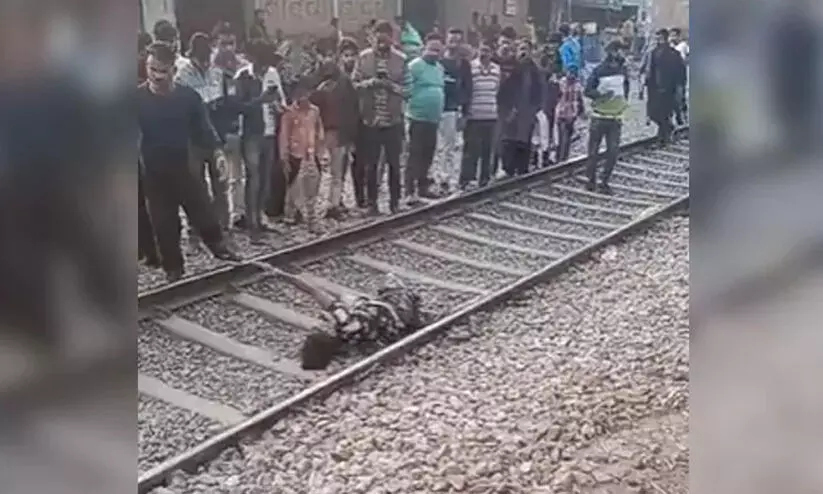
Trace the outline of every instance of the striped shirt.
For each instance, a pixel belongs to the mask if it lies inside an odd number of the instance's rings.
[[[469,119],[474,120],[495,120],[498,118],[497,99],[497,95],[500,87],[501,77],[501,71],[500,66],[494,63],[490,63],[488,67],[483,67],[485,66],[477,59],[471,62],[472,78],[472,95]]]
[[[223,71],[214,65],[209,65],[205,70],[201,70],[190,60],[186,60],[181,63],[175,77],[175,83],[188,87],[196,91],[200,96],[204,103],[209,104],[223,96]]]
[[[375,117],[374,126],[381,128],[390,126],[392,122],[392,117],[388,107],[389,105],[389,93],[387,89],[376,89],[374,92],[374,101]],[[388,58],[380,56],[375,52],[375,72],[379,74],[382,72],[388,73]]]

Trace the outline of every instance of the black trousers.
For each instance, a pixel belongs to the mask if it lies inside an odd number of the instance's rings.
[[[388,173],[390,200],[390,206],[395,209],[399,204],[401,193],[400,163],[404,134],[404,124],[398,124],[390,127],[374,127],[364,126],[363,131],[364,145],[358,151],[358,159],[363,159],[366,170],[367,198],[369,207],[377,207],[380,182],[382,178],[380,174],[380,155],[383,150],[388,166]]]
[[[558,162],[562,162],[568,160],[570,154],[572,139],[575,128],[575,120],[559,120],[557,124],[558,130],[558,137],[557,160]]]
[[[367,188],[366,184],[367,170],[366,164],[362,150],[367,146],[367,140],[366,129],[364,125],[360,124],[358,132],[358,136],[353,155],[349,168],[357,207],[367,207]]]
[[[148,210],[144,189],[142,174],[138,178],[138,255],[140,259],[145,259],[152,261],[159,259],[155,238],[154,230]]]
[[[605,166],[601,174],[601,180],[603,184],[607,184],[613,171],[618,159],[622,128],[622,122],[617,119],[592,118],[589,133],[587,172],[587,177],[590,183],[596,183],[596,172],[598,165],[599,158],[598,157],[600,144],[605,139],[606,144],[605,161]]]
[[[532,150],[531,143],[508,140],[504,141],[503,158],[503,164],[504,170],[509,177],[528,173]]]
[[[145,194],[148,201],[148,209],[155,232],[163,269],[168,272],[184,268],[184,260],[180,244],[181,225],[178,208],[182,207],[192,225],[208,248],[213,252],[222,247],[223,241],[222,231],[206,191],[198,180],[185,165],[186,161],[184,156],[182,162],[179,158],[153,162],[146,162],[144,169]]]
[[[463,186],[477,179],[481,187],[488,184],[492,173],[492,156],[495,137],[495,127],[498,121],[492,120],[469,120],[464,131],[464,145],[459,184]],[[478,179],[478,161],[480,166]]]
[[[406,195],[423,194],[428,191],[428,176],[436,151],[438,131],[438,123],[418,121],[411,120],[409,130],[409,154],[404,183]]]
[[[286,178],[287,172],[284,168],[284,164],[280,162],[279,145],[278,134],[275,134],[273,155],[274,163],[269,164],[272,168],[271,178],[271,187],[269,197],[266,204],[265,211],[267,216],[271,218],[279,218],[283,216],[285,208],[285,200],[288,187]],[[280,118],[275,125],[279,133],[280,125]]]

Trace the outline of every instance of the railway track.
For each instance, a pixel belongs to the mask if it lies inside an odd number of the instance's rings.
[[[164,485],[174,470],[192,470],[247,437],[262,431],[291,410],[309,400],[331,392],[391,357],[408,351],[468,315],[509,297],[516,291],[559,272],[589,253],[689,204],[689,138],[681,131],[675,144],[658,149],[649,138],[625,146],[612,179],[613,196],[585,191],[581,184],[582,158],[369,225],[139,295],[138,367],[140,448],[138,493],[145,493]],[[436,322],[400,342],[368,355],[349,355],[321,373],[300,370],[298,355],[304,336],[323,323],[320,309],[308,296],[255,266],[262,261],[297,274],[342,296],[374,292],[385,274],[394,272],[421,292],[426,309],[437,314]]]

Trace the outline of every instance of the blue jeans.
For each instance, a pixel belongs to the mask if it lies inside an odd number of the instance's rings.
[[[245,206],[246,222],[250,229],[259,229],[262,225],[262,212],[269,197],[271,186],[271,174],[274,166],[275,136],[250,135],[242,137],[242,153],[245,166]]]

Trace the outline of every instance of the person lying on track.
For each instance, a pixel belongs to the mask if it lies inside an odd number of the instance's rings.
[[[332,327],[332,331],[319,330],[309,335],[304,342],[301,351],[302,368],[306,370],[321,370],[326,368],[336,356],[342,353],[346,348],[367,346],[374,343],[385,345],[393,343],[425,326],[430,317],[422,310],[420,296],[396,276],[389,274],[377,292],[376,297],[358,296],[350,300],[345,300],[311,283],[297,275],[285,272],[264,263],[259,263],[258,267],[286,281],[312,297],[323,309]]]

